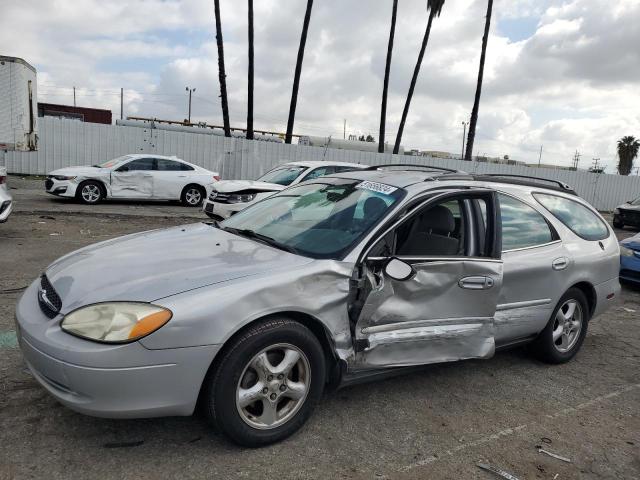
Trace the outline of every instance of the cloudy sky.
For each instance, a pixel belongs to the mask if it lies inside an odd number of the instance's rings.
[[[582,154],[580,166],[585,168],[598,156],[610,172],[616,169],[615,143],[622,135],[640,135],[640,0],[495,0],[475,153],[536,162],[543,144],[543,163],[569,164],[576,149]],[[0,0],[0,54],[23,57],[38,68],[39,101],[72,103],[72,86],[76,86],[78,105],[110,108],[119,116],[119,87],[125,88],[124,114],[181,120],[187,111],[186,85],[195,88],[192,119],[221,125],[212,0]],[[343,120],[347,119],[347,134],[378,134],[380,101],[392,0],[315,0],[299,94],[296,134],[343,136]],[[402,143],[405,147],[460,152],[463,126],[472,109],[486,6],[486,0],[446,0],[441,17],[435,21]],[[285,129],[298,42],[306,2],[302,0],[255,0],[256,83],[255,128],[281,131]],[[427,18],[424,0],[400,0],[388,107],[387,142],[393,142]],[[246,1],[221,0],[232,127],[246,125]]]

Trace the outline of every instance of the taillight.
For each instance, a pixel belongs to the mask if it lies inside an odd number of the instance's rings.
[[[6,183],[6,176],[0,176],[0,184],[2,184]]]
[[[213,177],[214,181],[219,181],[221,180],[221,176],[219,175],[214,175]]]

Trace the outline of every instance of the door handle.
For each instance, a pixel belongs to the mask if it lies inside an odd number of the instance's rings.
[[[557,271],[566,269],[568,267],[569,263],[568,259],[565,257],[561,257],[554,259],[552,263],[552,268]]]
[[[494,284],[494,280],[490,277],[482,276],[472,276],[468,277],[465,277],[459,280],[458,285],[462,288],[475,290],[488,289],[492,288]]]

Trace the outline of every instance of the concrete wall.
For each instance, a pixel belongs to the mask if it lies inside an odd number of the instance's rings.
[[[462,170],[472,173],[499,173],[535,176],[560,180],[574,187],[579,194],[601,210],[609,210],[626,201],[640,196],[640,177],[589,173],[553,169],[465,162],[460,160],[405,156],[272,143],[233,138],[133,127],[93,124],[61,119],[41,118],[39,148],[38,152],[7,152],[6,162],[9,173],[32,174],[43,175],[55,169],[76,165],[92,165],[124,154],[141,153],[153,153],[176,156],[214,171],[219,171],[224,179],[255,178],[277,164],[297,160],[331,160],[368,164],[411,163],[440,166]]]

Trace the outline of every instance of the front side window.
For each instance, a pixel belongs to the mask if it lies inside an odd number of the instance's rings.
[[[222,229],[259,240],[273,241],[274,246],[292,250],[296,253],[314,258],[340,258],[350,250],[405,194],[404,190],[393,187],[367,182],[338,179],[334,179],[330,182],[306,184],[290,188],[266,199],[238,213],[220,224]]]
[[[504,251],[543,245],[556,240],[555,236],[545,218],[533,208],[521,201],[507,195],[501,194],[498,195],[500,206],[502,229],[502,250]]]
[[[138,158],[127,163],[121,167],[124,171],[146,171],[155,170],[155,159],[151,158]]]
[[[130,159],[132,157],[129,155],[123,155],[125,156],[118,157],[114,159],[110,160],[98,165],[97,166],[101,168],[111,168],[121,163]]]
[[[279,167],[268,172],[257,179],[259,181],[287,186],[291,184],[301,173],[307,169],[307,167],[299,166],[285,166],[283,167]]]
[[[539,202],[566,226],[576,234],[586,240],[601,240],[609,236],[609,231],[605,223],[590,209],[586,206],[576,201],[555,195],[537,193],[533,193],[534,197]]]

